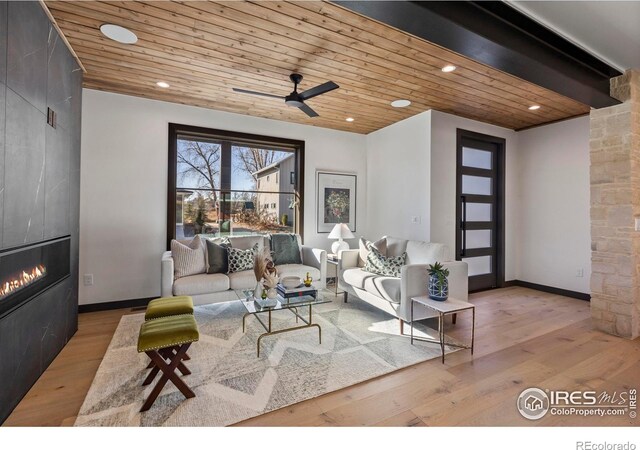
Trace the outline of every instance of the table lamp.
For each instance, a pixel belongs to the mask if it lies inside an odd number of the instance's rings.
[[[341,251],[348,250],[350,245],[342,239],[351,239],[355,237],[347,225],[342,223],[338,223],[340,224],[336,224],[328,236],[328,239],[339,239],[331,245],[331,249],[332,253],[337,255]]]

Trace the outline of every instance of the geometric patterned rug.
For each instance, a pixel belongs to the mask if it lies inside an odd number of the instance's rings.
[[[197,306],[194,313],[200,330],[200,340],[189,348],[190,360],[185,363],[193,373],[183,379],[196,394],[195,398],[187,399],[169,382],[149,411],[140,414],[139,409],[155,383],[146,387],[140,386],[147,373],[148,356],[136,352],[138,330],[145,317],[142,313],[123,316],[94,379],[74,426],[224,426],[333,391],[424,361],[440,356],[440,345],[416,341],[411,346],[408,337],[399,335],[399,320],[352,296],[346,305],[339,296],[331,303],[314,306],[314,322],[322,326],[322,344],[318,345],[318,329],[313,328],[263,337],[260,358],[256,357],[256,339],[264,331],[253,316],[247,317],[247,331],[242,333],[242,317],[246,309],[237,301]],[[280,311],[273,314],[274,329],[292,326],[296,319],[290,311]],[[415,335],[437,338],[437,331],[417,323]],[[299,311],[304,316],[306,308]],[[450,346],[446,352],[455,351]]]

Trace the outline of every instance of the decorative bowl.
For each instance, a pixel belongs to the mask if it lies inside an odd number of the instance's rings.
[[[292,276],[286,276],[288,277],[283,277],[280,281],[281,284],[287,289],[291,289],[296,287],[300,285],[301,283],[301,279],[300,277]]]

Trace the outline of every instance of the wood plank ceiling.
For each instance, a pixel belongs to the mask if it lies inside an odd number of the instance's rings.
[[[89,88],[226,111],[366,134],[426,110],[433,109],[513,129],[520,129],[588,113],[588,106],[484,65],[425,41],[327,2],[151,2],[45,1],[55,20],[86,68],[84,86]],[[341,85],[339,89],[308,101],[321,117],[311,118],[278,100],[232,92],[233,87],[285,95],[293,89],[288,77],[292,71],[305,76],[299,89],[304,90],[329,80]],[[135,32],[139,39],[135,45],[125,45],[105,38],[98,29],[104,22],[121,25]],[[392,108],[390,102],[396,99],[409,99],[413,102],[409,108]],[[453,73],[443,73],[440,69],[449,63],[458,67]],[[155,85],[160,79],[172,85],[166,90]],[[527,109],[533,103],[542,107],[534,112]],[[354,117],[354,122],[345,122],[346,117]]]

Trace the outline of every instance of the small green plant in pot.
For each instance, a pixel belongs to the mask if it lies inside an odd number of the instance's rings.
[[[445,301],[448,297],[448,282],[449,270],[443,267],[443,265],[439,262],[435,262],[434,264],[430,264],[428,268],[429,277],[428,286],[428,293],[430,298],[439,301]]]

